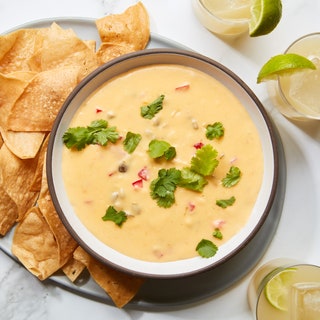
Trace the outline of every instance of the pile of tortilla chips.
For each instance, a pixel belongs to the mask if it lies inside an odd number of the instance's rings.
[[[122,307],[134,297],[144,280],[114,270],[98,261],[81,249],[62,224],[54,208],[48,188],[44,165],[48,140],[54,120],[66,97],[81,80],[100,65],[120,55],[146,48],[150,36],[148,15],[142,3],[138,3],[121,14],[105,16],[95,22],[102,43],[97,50],[95,40],[81,40],[72,29],[64,30],[55,22],[49,28],[21,29],[6,35],[0,36],[0,235],[4,236],[14,227],[12,252],[26,268],[41,280],[48,278],[59,270],[63,271],[71,281],[75,281],[82,271],[87,269],[95,281],[106,291],[117,306]]]

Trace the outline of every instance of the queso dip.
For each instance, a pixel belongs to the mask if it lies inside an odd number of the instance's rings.
[[[64,183],[73,208],[85,226],[100,240],[123,254],[146,261],[173,261],[197,256],[196,246],[203,239],[208,239],[218,247],[227,241],[242,229],[251,213],[261,186],[263,171],[263,155],[258,133],[253,122],[244,107],[228,89],[210,76],[195,69],[183,66],[162,64],[139,68],[114,78],[107,82],[86,99],[73,118],[69,127],[86,127],[94,120],[104,119],[108,121],[108,126],[116,128],[120,138],[114,143],[109,142],[106,146],[91,144],[80,150],[64,148],[62,166]],[[211,176],[205,177],[207,183],[201,192],[177,187],[174,193],[174,203],[168,208],[161,207],[151,195],[150,185],[158,176],[159,170],[174,168],[180,170],[190,166],[190,162],[198,150],[204,145],[211,145],[217,152],[218,165]],[[150,141],[155,139],[167,142],[176,149],[176,156],[171,160],[151,158],[148,151]],[[162,109],[149,120],[141,116],[141,107],[149,104],[162,95],[164,96]],[[118,212],[123,211],[128,219],[120,226],[111,221],[101,219],[111,205]],[[228,188],[221,183],[231,167],[238,167],[241,171],[241,180],[235,185]],[[140,134],[141,139],[132,153],[125,151],[123,142],[128,132]],[[222,123],[224,130],[223,136],[211,140],[206,137],[206,127],[217,122]],[[217,205],[217,200],[235,200],[225,207]],[[222,238],[212,235],[218,230]]]

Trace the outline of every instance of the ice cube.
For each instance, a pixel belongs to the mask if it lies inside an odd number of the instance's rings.
[[[291,320],[320,320],[320,282],[304,282],[302,283],[297,283],[292,286],[291,291],[291,304],[290,308]]]

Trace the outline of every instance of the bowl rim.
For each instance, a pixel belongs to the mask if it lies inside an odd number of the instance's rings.
[[[255,94],[243,80],[232,71],[220,63],[199,53],[188,50],[165,48],[157,48],[155,49],[146,49],[126,54],[112,60],[100,66],[82,80],[78,84],[69,95],[63,104],[55,120],[50,134],[47,151],[46,162],[46,171],[49,191],[52,199],[53,204],[62,222],[73,238],[77,241],[79,245],[94,257],[100,261],[120,271],[137,276],[148,278],[160,278],[165,279],[186,277],[210,270],[226,262],[244,248],[254,237],[261,228],[265,221],[270,211],[275,198],[279,177],[279,159],[277,149],[277,143],[273,125],[267,113],[262,104]],[[217,261],[194,270],[178,273],[155,273],[133,270],[125,266],[117,264],[102,256],[89,246],[86,243],[77,233],[67,219],[59,203],[59,200],[54,185],[53,168],[52,170],[53,163],[52,159],[57,132],[64,115],[69,105],[79,92],[98,75],[107,69],[124,61],[143,56],[150,56],[155,55],[159,55],[167,54],[184,56],[185,57],[195,59],[208,64],[218,69],[236,82],[249,97],[257,108],[261,115],[268,132],[273,155],[273,173],[272,182],[268,199],[258,222],[244,240],[232,250]],[[167,262],[159,262],[163,265]]]

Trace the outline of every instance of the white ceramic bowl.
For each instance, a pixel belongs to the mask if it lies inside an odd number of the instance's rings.
[[[274,199],[277,186],[278,174],[278,159],[275,138],[270,121],[262,105],[254,94],[242,80],[224,66],[208,58],[193,52],[171,49],[150,49],[120,57],[100,67],[80,83],[66,100],[54,124],[49,143],[46,166],[49,186],[54,205],[64,224],[71,234],[83,248],[102,261],[126,272],[151,278],[175,278],[188,276],[220,266],[242,250],[255,235],[264,223],[268,215]],[[264,160],[264,173],[262,185],[250,218],[243,229],[224,245],[220,246],[218,252],[214,257],[207,259],[199,257],[171,262],[148,262],[135,259],[118,252],[104,244],[89,232],[76,215],[66,193],[63,179],[61,166],[63,145],[62,137],[79,106],[89,95],[109,79],[134,68],[153,64],[180,64],[198,69],[212,76],[228,88],[240,101],[244,105],[256,126],[262,144]]]

